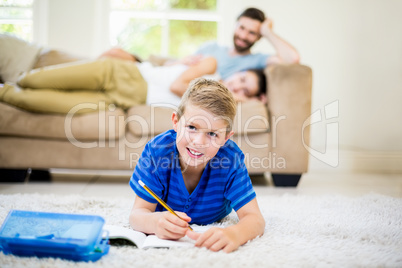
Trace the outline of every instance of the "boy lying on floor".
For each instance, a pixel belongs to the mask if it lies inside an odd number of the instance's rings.
[[[150,141],[146,146],[137,164],[130,181],[130,185],[137,195],[129,218],[131,226],[136,230],[149,234],[156,234],[159,238],[168,239],[178,239],[186,235],[196,241],[194,245],[216,251],[232,252],[248,241],[263,234],[265,226],[265,222],[260,212],[254,191],[244,161],[244,155],[237,145],[229,139],[233,134],[231,128],[236,112],[236,102],[228,89],[218,82],[201,78],[192,82],[183,96],[177,112],[172,115],[173,129],[161,134]],[[190,223],[202,225],[209,224],[221,220],[230,213],[234,208],[239,218],[239,223],[225,228],[212,228],[202,234],[191,231],[188,227]],[[180,217],[168,212],[139,184],[139,180],[143,181],[151,190],[171,207]]]

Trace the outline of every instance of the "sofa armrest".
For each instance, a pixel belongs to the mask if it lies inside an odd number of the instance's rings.
[[[272,157],[284,161],[281,165],[274,166],[272,170],[273,173],[291,173],[297,173],[299,174],[307,172],[309,155],[305,147],[309,145],[310,133],[310,126],[304,127],[304,123],[310,118],[311,110],[312,71],[310,67],[298,64],[293,64],[289,65],[274,65],[267,68],[265,72],[268,78],[268,109],[270,118],[271,134],[271,141],[269,142],[270,152],[272,152]]]

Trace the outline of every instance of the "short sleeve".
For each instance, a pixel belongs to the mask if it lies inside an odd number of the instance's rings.
[[[256,197],[256,195],[251,182],[246,166],[244,162],[244,155],[242,152],[241,155],[238,159],[236,164],[235,162],[236,167],[233,171],[228,182],[225,195],[226,195],[226,199],[230,201],[232,208],[236,211],[238,210]]]
[[[258,56],[255,58],[259,59],[256,61],[258,61],[255,68],[260,69],[264,69],[266,67],[268,59],[270,56],[271,55],[259,53],[255,55]]]
[[[157,201],[140,185],[138,181],[140,180],[146,185],[158,196],[162,195],[163,188],[161,183],[158,178],[158,174],[155,163],[155,158],[152,154],[152,148],[149,142],[145,147],[140,158],[137,163],[133,173],[130,180],[130,186],[138,196],[150,203],[157,203]]]

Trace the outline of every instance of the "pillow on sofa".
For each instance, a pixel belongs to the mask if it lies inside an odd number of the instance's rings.
[[[11,35],[5,34],[0,34],[0,79],[4,82],[16,82],[19,75],[23,72],[31,70],[34,65],[37,58],[42,48],[37,45],[29,43],[21,39]]]

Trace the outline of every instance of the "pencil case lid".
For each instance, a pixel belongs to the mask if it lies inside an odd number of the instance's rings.
[[[6,254],[11,254],[23,256],[52,257],[56,257],[68,259],[76,261],[96,261],[109,251],[108,237],[102,238],[102,229],[105,221],[102,217],[95,215],[71,214],[18,210],[10,210],[0,229],[0,249]]]

